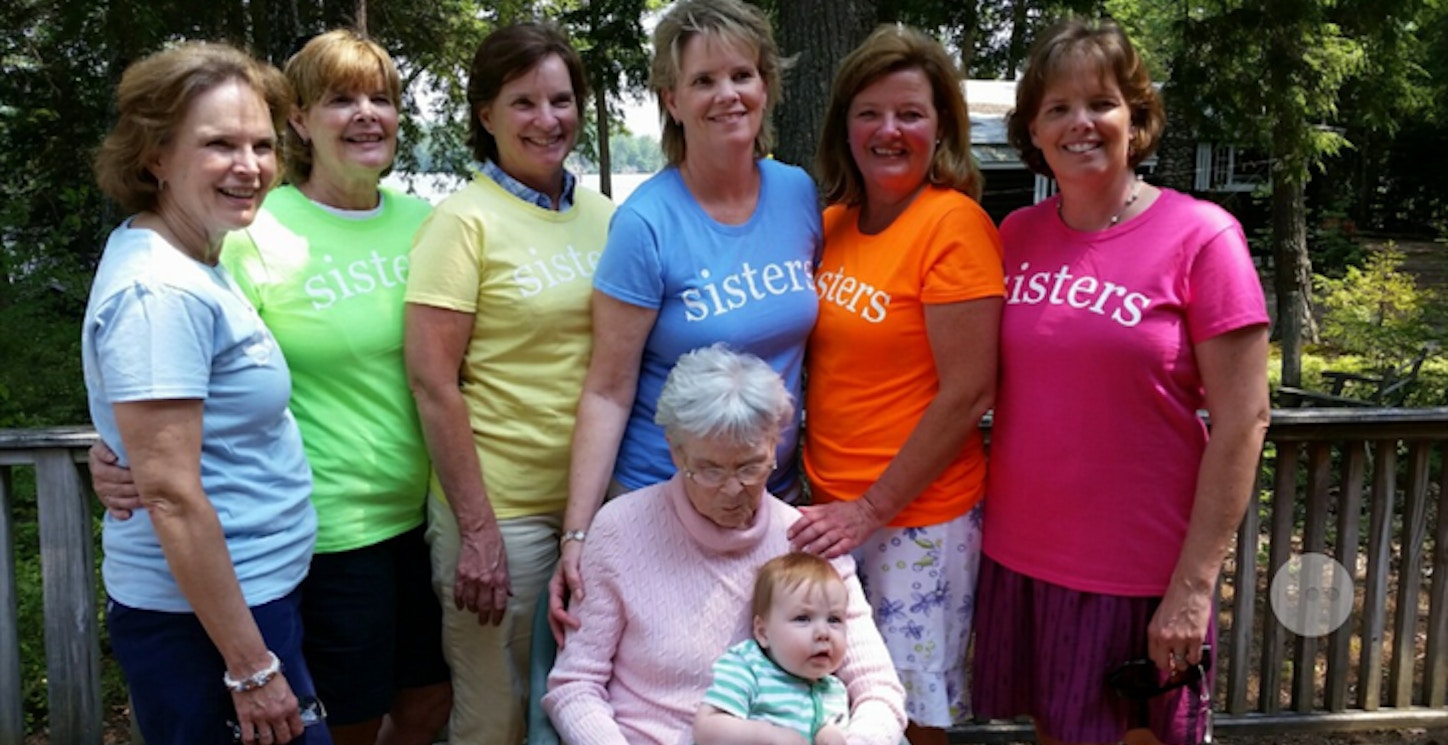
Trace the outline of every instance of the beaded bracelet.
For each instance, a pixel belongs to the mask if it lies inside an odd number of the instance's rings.
[[[243,693],[262,688],[273,680],[282,670],[282,664],[274,652],[268,650],[270,661],[267,667],[251,675],[238,680],[231,677],[229,670],[223,673],[223,684],[233,693]]]

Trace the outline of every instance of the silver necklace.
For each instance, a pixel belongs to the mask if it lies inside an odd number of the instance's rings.
[[[1109,218],[1107,226],[1102,229],[1108,229],[1117,225],[1124,214],[1138,199],[1140,195],[1142,181],[1140,177],[1136,177],[1131,193],[1125,201],[1123,207]],[[1062,222],[1066,222],[1062,213],[1064,198],[1057,201],[1057,212]]]

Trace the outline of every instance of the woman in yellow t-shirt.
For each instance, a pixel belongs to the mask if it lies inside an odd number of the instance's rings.
[[[977,422],[992,403],[996,370],[996,340],[1004,287],[999,239],[991,221],[974,199],[982,181],[971,159],[967,113],[955,67],[939,43],[909,28],[881,27],[844,60],[834,83],[817,163],[830,205],[824,214],[824,249],[816,274],[820,316],[810,339],[805,464],[814,503],[789,531],[795,547],[830,557],[853,551],[862,582],[907,693],[908,737],[915,745],[945,742],[945,731],[965,710],[964,648],[969,634],[980,542],[978,503],[984,490],[985,460]]]
[[[471,147],[482,168],[470,183],[441,203],[416,234],[406,295],[405,353],[409,375],[434,469],[427,537],[432,550],[433,582],[444,603],[443,645],[453,672],[454,703],[449,730],[452,741],[484,745],[515,745],[525,739],[524,696],[527,691],[532,612],[559,554],[574,414],[591,350],[590,281],[604,243],[612,205],[605,197],[581,187],[563,165],[578,134],[580,104],[588,98],[582,62],[561,32],[545,23],[520,23],[493,31],[478,48],[470,70]]]

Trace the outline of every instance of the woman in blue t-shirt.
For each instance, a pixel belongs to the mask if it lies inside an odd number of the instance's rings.
[[[144,509],[123,522],[108,514],[103,529],[107,622],[113,650],[128,682],[138,728],[152,745],[220,745],[233,741],[233,728],[244,743],[331,743],[325,726],[304,726],[300,706],[316,695],[300,647],[299,585],[306,574],[315,541],[316,517],[308,497],[313,485],[297,427],[288,409],[290,371],[273,337],[218,260],[225,233],[251,225],[277,176],[276,141],[290,104],[290,90],[281,74],[229,46],[192,43],[152,55],[127,69],[117,92],[118,121],[98,152],[95,170],[102,190],[132,215],[111,234],[95,276],[83,324],[82,352],[91,416],[102,439],[132,470]]]
[[[818,311],[811,267],[821,235],[817,198],[811,178],[802,170],[767,158],[773,140],[768,113],[780,99],[782,63],[768,22],[757,9],[738,0],[684,0],[674,5],[656,27],[650,86],[658,94],[664,127],[662,142],[669,166],[639,187],[615,214],[593,284],[594,348],[578,409],[561,559],[549,591],[555,635],[574,620],[563,609],[565,593],[580,599],[579,558],[588,527],[605,497],[667,480],[675,472],[661,427],[654,423],[655,404],[668,372],[682,353],[719,342],[763,358],[784,378],[791,394],[799,401],[804,348]],[[783,430],[769,490],[787,499],[798,492],[797,457],[798,415]]]

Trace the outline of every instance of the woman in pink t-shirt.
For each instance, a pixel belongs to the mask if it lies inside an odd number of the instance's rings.
[[[1012,214],[1002,225],[1006,291],[977,614],[973,698],[976,714],[1001,718],[1033,716],[1039,742],[1118,742],[1132,729],[1131,742],[1199,743],[1211,712],[1200,696],[1210,680],[1133,701],[1114,692],[1107,675],[1126,661],[1145,658],[1146,685],[1194,678],[1211,637],[1214,587],[1227,549],[1247,504],[1269,415],[1266,379],[1267,319],[1263,295],[1238,222],[1217,206],[1139,181],[1134,169],[1155,150],[1165,119],[1160,100],[1131,44],[1115,24],[1069,20],[1044,33],[1033,51],[1008,120],[1009,137],[1031,169],[1057,180],[1060,195]],[[1210,412],[1211,436],[1197,414]]]

